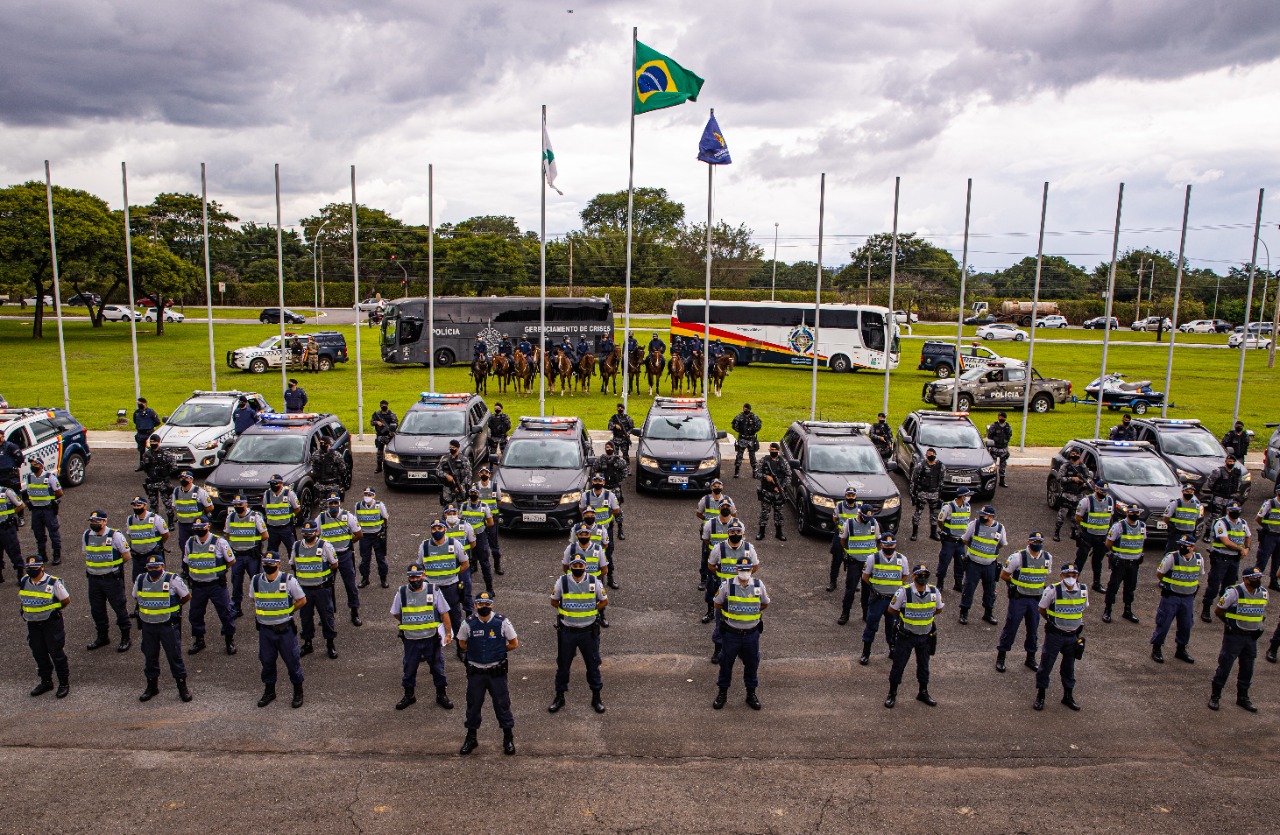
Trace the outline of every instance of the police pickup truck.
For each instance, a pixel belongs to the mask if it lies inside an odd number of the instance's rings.
[[[84,480],[91,455],[85,429],[69,412],[61,409],[21,408],[2,407],[0,411],[0,436],[21,448],[26,459],[20,469],[20,476],[28,474],[30,460],[42,459],[48,472],[56,473],[64,486],[72,487],[79,486]]]
[[[925,384],[922,389],[922,401],[950,411],[954,401],[958,411],[966,412],[975,407],[1003,407],[1022,404],[1028,373],[1026,365],[1016,360],[1000,360],[964,372],[957,378],[943,379]],[[1061,379],[1044,377],[1032,367],[1029,408],[1031,412],[1044,413],[1069,399],[1071,392],[1071,382]]]
[[[303,347],[309,338],[314,338],[318,347],[318,364],[321,371],[331,371],[336,363],[348,361],[347,345],[343,334],[333,331],[322,331],[308,334],[286,332],[282,343],[280,335],[269,336],[256,346],[227,351],[226,360],[228,367],[249,371],[253,373],[264,373],[270,368],[279,368],[283,361],[286,365],[300,366]]]

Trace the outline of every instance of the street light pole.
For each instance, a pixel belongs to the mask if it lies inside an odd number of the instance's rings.
[[[778,235],[779,223],[775,221],[775,237],[773,253],[771,296],[771,301],[775,301],[776,286],[777,264]]]
[[[391,255],[391,261],[401,268],[404,274],[403,289],[403,298],[407,298],[407,288],[409,277],[406,269],[402,263],[397,260],[395,255]]]
[[[312,242],[313,256],[313,288],[315,312],[317,320],[320,314],[320,308],[321,298],[319,290],[319,280],[317,250],[320,243],[320,236],[324,227],[329,222],[326,219],[317,230]]]
[[[1259,243],[1263,246],[1266,258],[1267,268],[1264,278],[1264,287],[1262,292],[1260,314],[1258,319],[1259,323],[1266,321],[1265,307],[1267,299],[1268,288],[1271,271],[1269,260],[1269,249],[1263,239],[1259,238]],[[1259,333],[1261,336],[1261,324],[1259,327]]]

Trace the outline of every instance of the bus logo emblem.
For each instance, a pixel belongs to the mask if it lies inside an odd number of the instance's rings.
[[[490,325],[479,331],[477,335],[485,344],[490,354],[495,353],[500,346],[502,333]]]
[[[814,346],[814,335],[811,329],[804,325],[802,325],[793,329],[790,333],[788,339],[791,349],[796,352],[803,355],[811,352]]]

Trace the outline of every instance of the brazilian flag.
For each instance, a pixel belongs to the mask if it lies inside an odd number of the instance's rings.
[[[637,41],[635,64],[635,82],[633,94],[633,108],[635,113],[639,114],[682,104],[686,101],[695,101],[704,82],[702,78],[684,68],[668,57]]]

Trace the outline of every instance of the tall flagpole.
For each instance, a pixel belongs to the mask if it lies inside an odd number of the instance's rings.
[[[626,348],[631,334],[631,286],[634,188],[635,132],[635,91],[636,87],[635,66],[637,51],[638,27],[633,27],[632,58],[629,73],[630,86],[628,98],[630,113],[630,137],[626,245],[624,309],[623,368],[624,387],[623,398],[624,411],[626,411],[630,386],[629,352]]]
[[[280,327],[280,340],[279,349],[281,353],[281,373],[282,393],[287,390],[289,352],[285,337],[285,318],[284,314],[285,306],[283,267],[282,220],[280,185],[280,167],[278,163],[274,167],[276,213],[277,217],[277,257],[278,279],[278,301],[281,314],[279,319]]]
[[[1170,338],[1166,369],[1166,375],[1164,387],[1165,397],[1162,405],[1161,416],[1166,418],[1170,395],[1175,340],[1178,328],[1181,288],[1184,272],[1184,258],[1191,192],[1191,184],[1187,184],[1186,188],[1182,226],[1175,287],[1175,295],[1171,320],[1172,325],[1169,332]]]
[[[712,247],[713,187],[714,164],[707,162],[708,176],[707,221],[704,311],[704,320],[703,324],[704,332],[702,390],[704,399],[708,396],[707,388],[709,379],[709,344]],[[714,118],[714,107],[709,113]]]
[[[964,310],[967,275],[967,260],[971,212],[972,178],[968,178],[967,184],[962,257],[960,280],[960,295],[956,344],[956,354],[952,376],[953,381],[952,411],[958,411],[959,380],[961,367]],[[896,323],[896,316],[891,307],[891,315]],[[908,327],[910,324],[910,319],[908,314]]]
[[[814,330],[812,351],[811,391],[810,420],[816,420],[817,380],[817,373],[819,361],[819,336],[822,278],[822,253],[824,229],[825,201],[825,171],[820,176],[820,196],[819,219],[814,322]]]
[[[1104,396],[1104,379],[1106,375],[1107,361],[1110,337],[1117,265],[1118,247],[1121,225],[1124,183],[1119,186],[1111,262],[1108,283],[1108,289],[1104,315],[1104,339],[1097,397],[1097,405],[1095,421],[1095,439],[1100,437],[1101,418]]]
[[[900,185],[900,175],[895,179],[892,233],[892,247],[891,254],[888,314],[886,325],[886,341],[884,355],[884,385],[882,410],[887,416],[889,412],[889,397],[892,336],[896,326],[896,315],[894,311],[894,295],[896,279],[896,260],[898,248],[898,228]]]
[[[1042,272],[1043,252],[1047,207],[1047,199],[1049,184],[1046,180],[1043,187],[1041,215],[1038,243],[1036,270],[1033,297],[1032,319],[1030,332],[1029,349],[1024,385],[1022,423],[1020,438],[1020,450],[1025,450],[1026,429],[1029,411],[1029,403],[1033,366],[1035,342]]]
[[[356,166],[351,164],[351,196],[353,263],[354,299],[358,301],[360,297],[359,282],[358,229],[356,184]],[[357,403],[358,437],[364,439],[363,407],[362,361],[361,352],[361,330],[357,309],[355,332],[356,353],[357,391]]]
[[[1247,292],[1241,343],[1240,354],[1233,412],[1233,423],[1239,418],[1242,384],[1247,351],[1252,300],[1260,235],[1260,228],[1264,197],[1264,189],[1259,189],[1257,212],[1250,263]],[[1261,326],[1257,338],[1261,340]],[[1240,462],[1243,467],[1245,462]]]
[[[433,164],[428,164],[428,208],[429,230],[428,253],[429,257],[428,270],[429,287],[428,292],[428,347],[429,391],[436,392],[435,381],[434,318],[434,247]]]
[[[209,227],[208,225],[206,167],[205,162],[201,164],[202,228],[208,326],[208,336],[211,389],[217,392],[216,364],[214,340],[212,303]]]
[[[545,147],[541,147],[542,137],[540,137],[540,230],[540,312],[539,339],[537,355],[540,359],[538,371],[539,385],[539,416],[545,416],[545,394],[546,368],[549,361],[547,354],[546,323],[546,169]],[[542,108],[542,136],[546,136],[546,104]]]
[[[129,318],[131,341],[133,376],[135,391],[135,400],[141,396],[138,354],[136,321],[133,314],[135,304],[131,236],[131,222],[127,183],[127,168],[126,163],[122,161],[122,185],[124,208],[123,215],[126,249],[126,268],[129,302]]]
[[[53,196],[49,161],[45,160],[47,202],[55,308],[64,402],[64,408],[70,412],[69,392],[60,290],[60,276],[56,246],[56,239]]]

